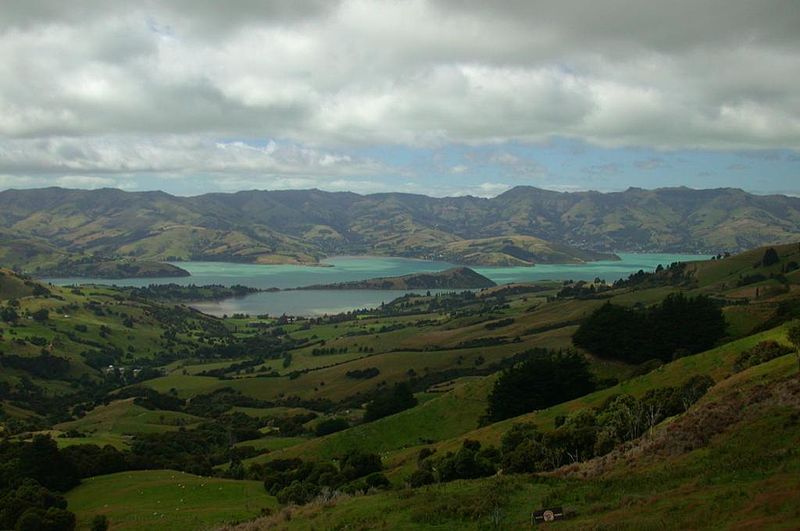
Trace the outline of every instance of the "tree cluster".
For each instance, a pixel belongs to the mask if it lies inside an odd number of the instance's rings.
[[[607,303],[591,314],[580,326],[573,337],[574,344],[585,349],[602,358],[615,359],[632,363],[640,363],[654,358],[669,362],[677,356],[701,352],[714,346],[726,333],[727,324],[717,303],[705,296],[689,297],[679,293],[670,295],[659,304],[649,309],[639,310]]]
[[[72,531],[75,526],[75,515],[67,510],[67,503],[60,494],[80,483],[75,466],[58,449],[54,441],[47,436],[35,436],[31,442],[0,442],[0,528],[51,531]]]
[[[383,488],[389,486],[389,482],[381,472],[382,468],[380,457],[374,454],[352,451],[345,455],[341,459],[331,462],[304,461],[299,458],[270,461],[262,465],[253,465],[250,473],[262,477],[266,490],[284,504],[292,503],[300,505],[310,502],[326,489],[351,493],[367,491],[372,488]]]
[[[413,407],[417,404],[417,400],[414,396],[408,384],[404,383],[398,383],[391,389],[384,392],[375,397],[371,402],[367,404],[364,416],[364,422],[370,422],[388,416]]]
[[[485,420],[493,422],[523,414],[538,409],[545,408],[587,394],[596,388],[585,357],[574,351],[564,351],[554,352],[540,349],[528,352],[526,360],[505,370],[497,380],[489,397],[489,403]]]

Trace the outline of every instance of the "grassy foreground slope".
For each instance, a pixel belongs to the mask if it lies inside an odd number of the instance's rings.
[[[495,423],[467,432],[452,439],[441,441],[429,446],[441,453],[457,450],[465,439],[476,440],[485,445],[498,445],[504,435],[514,423],[531,422],[535,424],[542,430],[552,430],[556,417],[568,415],[582,409],[600,406],[613,395],[624,394],[640,397],[650,390],[677,385],[696,375],[708,375],[718,382],[723,381],[731,375],[734,361],[739,353],[751,348],[761,341],[775,340],[786,343],[786,331],[784,326],[741,339],[700,354],[685,357],[672,362],[644,375],[629,379],[615,386],[597,391],[582,397],[541,410]],[[386,458],[386,466],[391,472],[391,477],[402,478],[411,473],[416,464],[416,458],[421,446],[394,452]]]
[[[274,508],[277,504],[265,491],[261,482],[201,477],[177,471],[159,470],[123,472],[87,479],[78,487],[68,493],[67,498],[70,509],[76,513],[79,529],[86,529],[94,515],[106,515],[113,529],[138,529],[193,530],[254,517],[264,509]]]
[[[274,515],[233,528],[239,531],[275,528],[290,529],[520,529],[529,525],[531,512],[543,507],[562,506],[572,518],[557,524],[560,529],[676,529],[699,528],[792,529],[800,526],[800,451],[800,382],[795,355],[787,355],[724,379],[686,413],[668,420],[640,439],[627,443],[607,456],[540,475],[501,475],[484,479],[455,482],[355,497],[343,497],[333,502],[314,503],[298,508],[287,508]]]

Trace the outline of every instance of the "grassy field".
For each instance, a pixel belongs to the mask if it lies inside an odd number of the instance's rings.
[[[300,444],[292,445],[281,451],[273,451],[265,456],[251,461],[276,458],[299,457],[311,455],[321,459],[337,457],[355,449],[386,455],[389,451],[426,444],[454,437],[477,428],[479,417],[485,413],[486,398],[494,382],[493,376],[467,382],[451,391],[431,399],[416,407],[379,420],[320,438],[314,438]]]
[[[99,406],[79,419],[55,425],[56,429],[64,431],[75,430],[86,433],[120,435],[139,433],[152,433],[176,430],[180,427],[190,427],[201,422],[202,418],[179,412],[171,411],[148,410],[133,403],[134,398],[114,401],[106,405]]]
[[[160,470],[125,472],[86,479],[80,486],[66,494],[70,509],[77,514],[79,529],[87,529],[94,515],[103,514],[108,517],[112,530],[148,530],[158,528],[171,531],[194,530],[213,527],[224,523],[245,520],[258,515],[262,509],[276,508],[276,501],[266,493],[261,482],[206,478],[175,471]]]

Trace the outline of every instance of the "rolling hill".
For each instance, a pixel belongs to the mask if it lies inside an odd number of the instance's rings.
[[[395,193],[364,195],[307,190],[287,191],[258,191],[178,197],[161,192],[127,192],[111,189],[87,191],[56,188],[0,191],[0,227],[6,240],[29,240],[62,252],[156,261],[205,260],[263,263],[315,263],[322,257],[337,254],[371,254],[444,259],[468,265],[529,265],[537,263],[576,262],[609,258],[613,251],[686,252],[718,253],[739,251],[765,244],[793,241],[800,232],[800,199],[783,196],[757,196],[735,189],[696,190],[677,188],[651,190],[633,189],[615,193],[582,192],[564,193],[519,186],[491,199],[468,197],[441,198]]]
[[[426,528],[447,529],[520,528],[537,508],[562,505],[572,518],[560,524],[567,528],[622,524],[632,528],[687,527],[700,520],[709,527],[797,525],[797,487],[800,390],[789,334],[800,315],[800,245],[793,243],[702,261],[672,265],[615,283],[553,282],[494,287],[478,292],[406,295],[375,310],[310,319],[251,317],[213,318],[147,293],[93,285],[74,287],[50,286],[4,269],[0,280],[0,425],[10,444],[42,446],[36,435],[53,437],[51,444],[78,466],[82,483],[64,495],[82,527],[99,515],[107,515],[112,528],[146,529],[156,520],[171,528],[199,528],[266,515],[239,528]],[[499,380],[543,349],[571,349],[574,332],[607,303],[635,312],[648,312],[676,293],[707,296],[729,325],[708,348],[635,363],[585,347],[577,350],[596,385],[583,394],[490,423],[486,413]],[[520,461],[531,469],[510,469],[508,442],[517,425],[542,435],[525,450],[532,455],[563,456],[557,461]],[[373,421],[365,413],[389,391],[406,385],[415,403]],[[345,457],[356,454],[378,466],[377,475],[345,475]],[[462,476],[411,482],[427,461],[438,475],[455,458]],[[475,472],[469,460],[478,446],[492,469]],[[614,431],[646,418],[656,420],[624,437]],[[704,391],[690,397],[685,390],[689,381],[701,381]],[[319,486],[294,507],[291,496]],[[558,455],[559,444],[581,444],[585,455],[568,446]],[[618,336],[614,322],[605,323],[611,338]],[[265,490],[265,486],[286,480],[281,489]],[[319,430],[334,423],[335,431]]]
[[[358,281],[319,285],[303,287],[298,289],[366,289],[389,290],[442,289],[473,289],[493,287],[497,284],[484,276],[466,267],[458,267],[435,273],[417,273],[393,277],[384,277]]]

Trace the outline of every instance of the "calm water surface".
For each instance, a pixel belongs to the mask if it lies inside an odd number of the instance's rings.
[[[455,266],[451,263],[388,257],[354,257],[342,256],[324,260],[326,267],[281,265],[262,265],[215,262],[183,262],[175,264],[191,273],[191,277],[105,280],[78,278],[47,279],[55,284],[64,285],[87,283],[102,283],[123,286],[140,286],[169,283],[202,285],[207,284],[235,285],[239,284],[257,288],[291,288],[316,284],[343,282],[414,273],[439,271]],[[192,304],[196,308],[214,315],[239,313],[279,315],[284,313],[292,315],[323,315],[359,308],[372,308],[402,295],[403,291],[357,290],[315,290],[305,291],[259,293],[240,298],[214,302]],[[665,265],[677,261],[689,261],[708,258],[704,256],[677,254],[646,254],[618,253],[621,261],[602,261],[585,264],[539,265],[532,267],[472,267],[477,271],[499,284],[540,280],[591,280],[598,277],[610,282],[620,279],[640,270],[651,271],[661,264]]]

